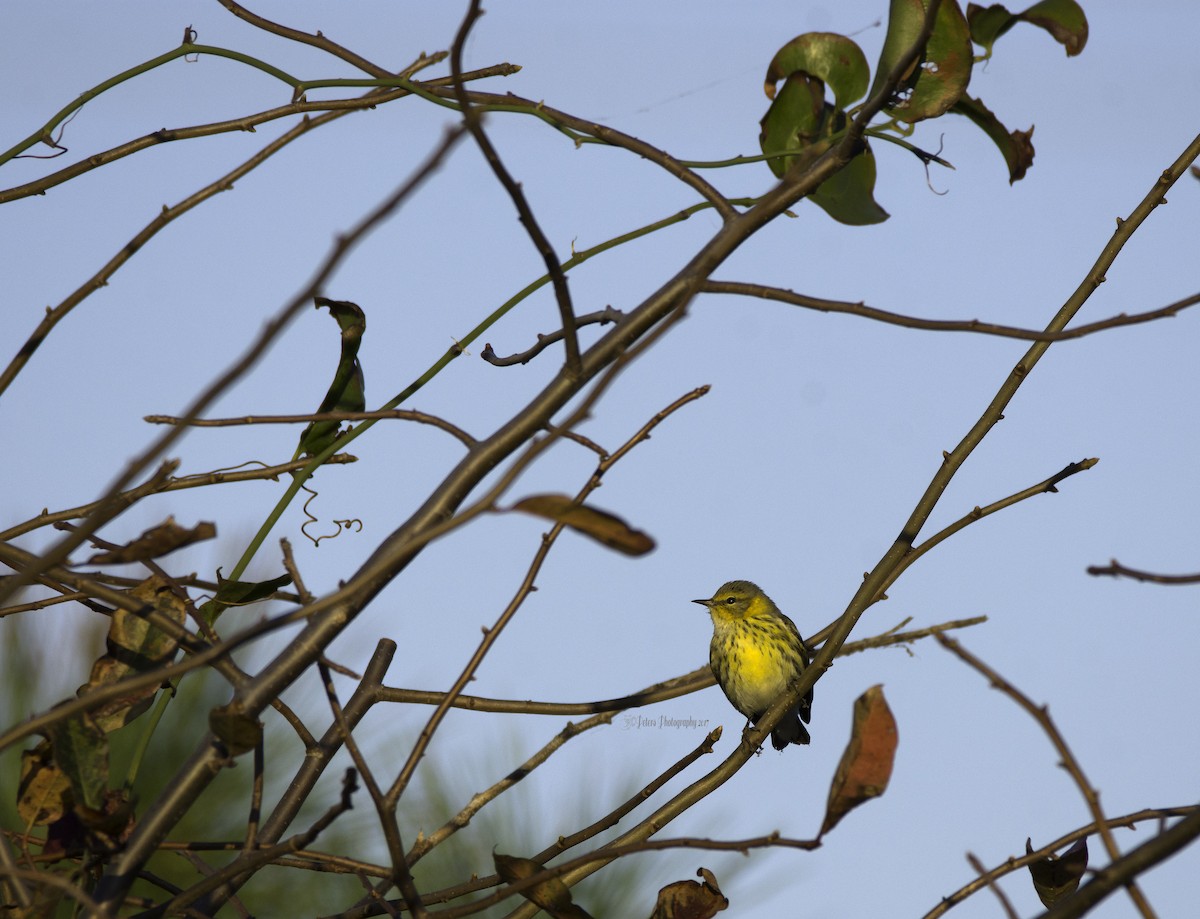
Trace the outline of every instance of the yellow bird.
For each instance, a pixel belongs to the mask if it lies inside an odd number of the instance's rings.
[[[742,579],[723,584],[711,598],[691,601],[707,607],[715,629],[710,647],[710,667],[718,683],[733,706],[755,724],[771,706],[799,677],[810,661],[810,652],[795,625],[756,584]],[[812,695],[811,688],[774,728],[771,737],[773,747],[780,751],[790,743],[809,745],[811,738],[803,723],[810,722]]]

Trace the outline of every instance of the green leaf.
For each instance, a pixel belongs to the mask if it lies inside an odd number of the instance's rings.
[[[1019,19],[1044,29],[1057,41],[1064,46],[1067,56],[1074,56],[1081,53],[1086,44],[1088,36],[1088,25],[1084,11],[1075,0],[1043,0],[1021,13]]]
[[[76,691],[81,698],[96,690],[120,682],[127,677],[150,671],[172,660],[176,650],[176,642],[172,637],[143,618],[123,609],[117,609],[112,615],[106,643],[107,653],[94,662],[88,681]],[[115,731],[141,715],[149,708],[160,687],[149,686],[115,698],[92,710],[90,714],[96,726],[105,733]],[[183,599],[175,595],[167,581],[156,575],[140,583],[129,591],[129,596],[140,603],[150,606],[165,618],[181,626],[186,620],[186,607]]]
[[[979,99],[965,95],[955,105],[951,111],[968,118],[982,129],[996,145],[1004,157],[1009,170],[1010,184],[1023,178],[1033,162],[1035,152],[1031,140],[1033,132],[1033,126],[1027,131],[1015,130],[1010,132]]]
[[[286,573],[275,578],[257,582],[230,580],[224,579],[218,569],[217,573],[218,589],[215,600],[225,606],[247,605],[261,600],[292,583],[291,575]]]
[[[985,49],[984,59],[991,58],[993,43],[1019,20],[1001,4],[995,4],[985,7],[970,3],[967,10],[967,18],[972,40]]]
[[[1019,22],[1025,22],[1043,29],[1064,47],[1068,56],[1078,55],[1086,45],[1088,34],[1088,24],[1082,7],[1074,0],[1043,0],[1018,14],[1013,14],[1000,4],[994,4],[985,8],[972,3],[968,7],[967,17],[973,41],[985,49],[985,59],[991,56],[994,42]]]
[[[292,582],[291,575],[285,573],[275,578],[258,582],[231,580],[224,579],[219,568],[216,573],[218,588],[215,597],[202,605],[199,611],[211,625],[216,617],[227,608],[234,606],[247,605],[264,599]]]
[[[231,756],[240,756],[255,749],[262,742],[263,730],[263,723],[245,711],[239,702],[232,703],[212,709],[209,714],[209,727],[216,738],[224,744]]]
[[[653,539],[643,532],[634,529],[616,515],[577,503],[570,496],[555,494],[542,494],[523,499],[515,504],[512,509],[555,521],[592,538],[608,547],[629,555],[638,556],[650,552],[655,546]]]
[[[843,169],[821,184],[809,198],[840,223],[855,226],[877,224],[887,220],[890,215],[874,200],[873,193],[876,177],[875,159],[870,148],[864,144],[865,149],[859,154]]]
[[[827,84],[834,93],[836,108],[843,109],[866,94],[869,78],[869,66],[865,56],[857,44],[847,37],[833,33],[814,32],[803,34],[791,40],[778,51],[768,67],[764,87],[767,97],[774,99],[777,82],[799,71],[815,77]]]
[[[87,714],[77,714],[56,722],[46,730],[51,744],[54,764],[68,778],[74,803],[99,811],[104,807],[108,778],[108,741],[105,733]]]
[[[338,365],[329,388],[318,409],[319,413],[339,411],[363,411],[365,407],[365,385],[363,373],[357,355],[365,329],[365,315],[359,306],[349,301],[336,301],[318,296],[314,301],[317,308],[327,307],[341,329],[341,350]],[[298,454],[310,456],[318,454],[330,446],[339,434],[340,423],[335,421],[323,421],[310,424],[301,434]]]
[[[760,146],[765,154],[797,154],[804,151],[813,159],[828,146],[828,141],[819,150],[813,147],[820,135],[824,119],[824,85],[820,80],[805,73],[796,73],[789,75],[761,121]],[[794,155],[768,160],[768,164],[776,176],[781,178],[796,161]]]
[[[1088,856],[1086,837],[1082,837],[1060,856],[1049,855],[1028,865],[1033,885],[1037,894],[1043,905],[1050,907],[1057,901],[1076,890],[1087,868]],[[1033,851],[1031,840],[1027,839],[1026,850],[1028,855]]]
[[[911,123],[941,115],[952,107],[964,93],[969,81],[973,64],[971,37],[967,22],[956,0],[942,0],[938,8],[933,31],[922,53],[904,75],[894,97],[885,110],[899,121]],[[890,0],[888,27],[871,94],[879,90],[889,74],[919,38],[929,0]]]

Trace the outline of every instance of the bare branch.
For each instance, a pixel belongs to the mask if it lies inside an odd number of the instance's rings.
[[[821,847],[821,840],[806,840],[787,838],[773,833],[765,836],[741,840],[716,840],[688,837],[642,841],[609,845],[512,883],[490,896],[474,901],[468,905],[439,911],[437,915],[446,919],[457,919],[477,913],[504,900],[513,895],[555,878],[565,879],[582,869],[600,862],[606,864],[621,857],[643,852],[659,851],[683,848],[747,853],[753,848],[791,848],[811,851]],[[345,919],[372,914],[364,911],[348,911],[340,915]],[[516,916],[522,912],[519,908],[509,915]]]
[[[696,670],[650,686],[631,694],[611,699],[576,703],[497,699],[459,694],[454,699],[451,706],[475,711],[551,715],[588,715],[605,712],[619,712],[681,697],[714,685],[715,680],[706,664]],[[892,632],[842,645],[838,656],[849,656],[869,649],[906,644],[941,632],[978,625],[987,621],[986,615],[952,621],[929,627],[901,633]],[[378,701],[437,705],[445,700],[447,693],[380,686],[377,692]],[[824,629],[809,640],[817,647],[821,642]]]
[[[305,289],[271,319],[243,355],[239,358],[197,397],[183,417],[196,418],[227,389],[256,363],[291,319],[319,293],[325,281],[361,239],[402,204],[440,165],[463,134],[460,130],[449,132],[414,174],[347,233],[339,237]],[[134,478],[177,440],[184,428],[178,427],[163,434],[131,462],[77,530],[41,556],[37,565],[0,588],[0,603],[13,590],[25,583],[36,573],[62,563],[72,551],[114,513],[113,504]],[[298,126],[261,151],[275,152],[286,138],[290,140],[319,119]],[[127,258],[134,250],[127,248],[123,252]],[[253,168],[244,163],[238,170]]]
[[[941,645],[976,670],[988,680],[991,687],[1007,695],[1029,714],[1044,731],[1061,759],[1061,764],[1072,778],[1085,801],[1111,860],[1115,861],[1122,857],[1099,802],[1099,794],[1089,782],[1076,758],[1049,715],[1048,707],[1035,705],[1028,697],[981,660],[969,652],[956,640],[940,633],[934,637]],[[1127,885],[1130,898],[1145,919],[1151,919],[1155,914],[1132,878]]]
[[[1019,915],[1014,909],[1004,892],[994,883],[994,879],[987,875],[987,869],[973,853],[967,853],[967,861],[980,877],[987,888],[991,890],[998,900],[1006,916],[1010,919],[1020,919]]]
[[[172,460],[163,463],[159,470],[144,484],[116,495],[111,499],[121,512],[148,495],[184,489],[234,482],[265,480],[277,481],[279,476],[304,468],[310,460],[302,459],[272,466],[260,464],[261,468],[242,471],[218,470],[175,478],[170,475],[178,466],[178,461]],[[102,500],[53,513],[45,513],[0,532],[0,541],[7,541],[44,526],[89,515],[102,505]],[[358,462],[357,458],[348,454],[337,454],[324,461],[328,466]],[[216,585],[210,585],[210,589],[216,590]]]
[[[200,882],[191,886],[157,908],[156,912],[163,914],[190,904],[203,895],[217,889],[241,872],[273,863],[280,856],[298,852],[311,845],[330,824],[353,807],[351,797],[357,789],[357,777],[353,769],[347,769],[343,779],[343,785],[340,800],[333,805],[306,830],[276,845],[257,848],[242,855],[222,868],[211,873]]]
[[[1026,329],[976,320],[935,320],[901,314],[868,306],[862,303],[829,300],[796,293],[792,291],[758,284],[711,280],[701,286],[701,292],[739,295],[781,302],[822,312],[848,314],[903,327],[928,331],[958,331],[1047,343],[1078,339],[1110,329],[1145,323],[1175,316],[1186,309],[1200,303],[1200,293],[1194,294],[1157,309],[1133,314],[1121,313],[1106,319],[1059,331]]]
[[[450,78],[444,77],[410,85],[406,77],[399,77],[386,81],[398,84],[393,88],[378,88],[355,98],[308,101],[299,100],[248,115],[222,121],[170,129],[164,128],[97,153],[31,182],[0,190],[0,204],[44,193],[49,189],[67,182],[93,170],[143,150],[166,143],[238,132],[254,133],[259,125],[291,116],[305,116],[301,123],[314,113],[328,113],[342,115],[357,111],[368,111],[395,100],[416,94],[414,86],[449,86]],[[503,63],[465,73],[462,80],[473,81],[498,76],[508,76],[520,71],[520,66]],[[436,55],[425,59],[425,65],[434,63],[442,58]]]
[[[414,864],[427,853],[459,830],[465,828],[481,809],[511,787],[526,778],[532,770],[541,765],[569,740],[590,729],[611,723],[614,713],[596,715],[578,724],[569,723],[547,743],[524,762],[488,788],[472,797],[468,804],[433,833],[417,840],[407,854],[408,865]]]
[[[474,672],[508,623],[534,588],[534,582],[547,556],[563,529],[563,524],[559,521],[545,534],[516,594],[492,627],[486,631],[479,646],[453,686],[437,704],[437,708],[423,729],[407,761],[388,793],[393,804],[397,801],[408,783],[425,749],[445,714],[473,676]],[[577,493],[575,500],[581,503],[599,486],[605,473],[635,446],[647,439],[651,430],[676,411],[707,393],[708,387],[704,386],[683,395],[653,417],[614,453],[601,459],[591,477]],[[484,501],[493,501],[494,497],[485,497]],[[497,487],[504,487],[503,477]]]
[[[525,364],[551,344],[563,339],[565,333],[562,329],[549,333],[537,335],[537,343],[525,351],[501,358],[495,354],[490,343],[486,345],[480,356],[484,360],[497,367]],[[602,324],[618,322],[625,314],[609,306],[602,310],[576,317],[575,328],[590,324]]]
[[[1162,832],[1100,871],[1072,895],[1040,915],[1037,919],[1076,919],[1091,911],[1095,905],[1122,886],[1132,889],[1135,878],[1190,844],[1200,836],[1200,811],[1183,819],[1173,827]]]
[[[1065,847],[1096,832],[1096,824],[1089,823],[1066,834],[1037,850],[1016,856],[1011,856],[1002,863],[943,899],[934,908],[924,915],[921,919],[937,919],[981,889],[993,880],[1055,854]],[[1153,820],[1163,822],[1170,817],[1200,814],[1200,804],[1179,807],[1156,809],[1145,809],[1122,816],[1107,819],[1108,828],[1119,828],[1136,829],[1137,823]]]
[[[896,562],[894,568],[879,589],[879,597],[883,595],[907,568],[932,549],[968,526],[993,514],[1037,495],[1057,493],[1057,485],[1067,478],[1092,468],[1100,461],[1096,458],[1086,458],[1080,461],[1069,464],[1050,477],[984,507],[977,506],[969,512],[918,545],[912,546],[906,554]]]
[[[277,415],[252,415],[230,418],[208,419],[188,419],[167,415],[148,415],[142,420],[154,424],[181,425],[195,427],[220,427],[246,425],[305,423],[327,421],[371,421],[395,419],[412,421],[436,427],[450,434],[469,448],[477,443],[476,439],[448,421],[427,413],[410,409],[392,409],[375,411],[338,411],[307,414]],[[300,466],[308,464],[306,459]]]
[[[471,103],[462,80],[462,51],[472,27],[482,12],[479,0],[472,0],[454,41],[450,55],[455,94],[467,129],[474,138],[494,174],[513,202],[523,226],[543,260],[550,275],[560,314],[566,356],[565,369],[570,376],[579,376],[581,369],[580,351],[576,329],[576,320],[566,276],[562,270],[559,258],[541,229],[518,183],[512,178],[484,130],[480,116]]]
[[[1156,573],[1130,568],[1119,563],[1116,559],[1112,559],[1108,566],[1090,566],[1085,570],[1089,575],[1100,576],[1125,577],[1140,581],[1170,585],[1188,585],[1200,583],[1200,573],[1173,575]]]
[[[512,112],[536,117],[556,127],[579,145],[586,143],[598,143],[627,150],[657,165],[698,193],[727,222],[737,219],[739,214],[733,205],[746,202],[727,198],[685,163],[644,141],[602,124],[575,116],[548,106],[543,102],[523,98],[510,93],[503,95],[476,91],[472,91],[467,98],[482,112]],[[420,86],[430,86],[429,95],[433,100],[455,98],[452,89],[432,88],[431,81]]]

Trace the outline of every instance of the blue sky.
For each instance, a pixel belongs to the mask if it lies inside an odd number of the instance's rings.
[[[534,594],[481,667],[473,694],[572,701],[612,697],[691,670],[706,661],[710,624],[690,601],[734,577],[758,581],[808,635],[835,619],[899,530],[942,458],[972,425],[1026,346],[1013,340],[905,329],[759,301],[708,295],[694,301],[685,320],[623,374],[580,431],[612,450],[662,407],[702,383],[712,392],[672,417],[608,474],[594,501],[655,536],[656,552],[632,561],[568,533],[550,555]],[[949,488],[924,534],[1089,456],[1097,467],[968,529],[917,563],[862,620],[854,636],[984,614],[990,621],[958,637],[1054,715],[1111,815],[1195,801],[1197,590],[1091,578],[1083,569],[1112,559],[1165,573],[1198,571],[1195,314],[1056,344]],[[1116,227],[1197,132],[1200,22],[1187,3],[1087,4],[1091,38],[1077,59],[1029,25],[1013,29],[970,85],[1011,129],[1034,125],[1035,166],[1012,188],[998,153],[968,121],[948,117],[920,127],[913,140],[955,163],[930,175],[905,151],[879,144],[876,198],[893,216],[879,227],[841,227],[808,203],[762,231],[715,273],[921,316],[1042,327],[1081,280]],[[141,417],[181,411],[306,283],[334,239],[409,175],[454,121],[450,112],[412,98],[314,130],[222,194],[170,225],[58,327],[0,401],[4,522],[92,500],[157,433]],[[1034,722],[946,652],[927,642],[839,661],[816,686],[811,748],[767,752],[665,832],[727,838],[815,834],[858,694],[882,682],[899,725],[900,749],[889,793],[847,818],[817,851],[643,855],[663,884],[709,865],[733,902],[728,916],[919,916],[972,877],[965,851],[991,865],[1088,822],[1085,806]],[[491,3],[466,48],[466,67],[517,62],[522,72],[484,84],[615,126],[687,160],[756,153],[764,71],[777,47],[805,30],[853,34],[873,62],[883,38],[884,3]],[[464,142],[418,197],[371,235],[336,272],[325,293],[361,304],[368,318],[362,353],[369,407],[384,403],[544,267],[475,146]],[[291,124],[276,121],[256,131],[156,146],[2,209],[7,298],[0,348],[6,361],[39,321],[159,212],[229,170]],[[190,23],[203,43],[242,50],[304,77],[352,76],[345,64],[245,26],[216,4],[8,5],[0,13],[0,100],[7,148],[96,82],[172,48]],[[495,514],[431,545],[333,646],[335,658],[360,668],[381,635],[401,643],[389,685],[446,689],[517,587],[545,526],[534,518]],[[573,144],[533,117],[494,113],[485,126],[562,257],[696,203],[696,194],[654,165],[617,150]],[[319,532],[341,517],[362,520],[362,532],[308,545],[297,506],[280,522],[312,591],[333,590],[419,505],[462,451],[445,433],[400,422],[378,425],[352,447],[360,462],[317,475]],[[208,57],[160,68],[95,99],[66,127],[64,158],[7,163],[6,188],[150,131],[229,118],[289,101],[282,84],[231,61]],[[561,832],[558,813],[601,813],[700,742],[699,729],[631,728],[620,719],[571,743],[511,794],[547,843]],[[500,354],[523,350],[558,321],[547,289],[502,319],[409,403],[483,437],[508,418],[556,371],[556,348],[524,367],[494,368],[478,358],[485,340]],[[1078,322],[1153,309],[1193,293],[1198,182],[1186,175],[1123,252]],[[330,37],[387,66],[450,46],[462,4],[273,2],[255,12]],[[327,315],[306,309],[211,416],[313,411],[336,362],[337,336]],[[265,483],[172,493],[141,504],[102,532],[120,543],[172,513],[184,524],[215,519],[221,540],[171,557],[174,571],[228,569],[283,487]],[[668,278],[719,226],[709,212],[572,270],[577,309],[631,308]],[[563,719],[454,713],[432,745],[430,762],[459,762],[463,797],[505,773],[562,727]],[[290,457],[298,430],[274,426],[192,431],[171,449],[186,473]],[[576,491],[593,469],[594,455],[562,442],[522,476],[509,496]],[[368,721],[371,762],[385,776],[400,764],[428,711],[391,710]],[[639,713],[726,726],[716,756],[732,751],[742,720],[714,688]],[[1162,915],[1183,914],[1194,901],[1195,849],[1148,874],[1143,887]],[[763,164],[704,174],[729,196],[761,194],[774,180]],[[86,655],[36,689],[44,708],[86,678]],[[46,637],[73,630],[86,613],[64,606],[38,614]],[[1039,910],[1022,875],[1003,883],[1022,916]],[[298,704],[323,705],[315,678],[290,691]],[[998,915],[997,905],[980,894],[955,914]],[[278,544],[269,541],[253,571],[278,573]],[[1093,916],[1128,916],[1128,900],[1116,895]],[[246,667],[267,661],[279,634],[244,658]],[[1117,836],[1127,849],[1150,837],[1148,826]],[[57,534],[37,534],[20,543],[42,548]],[[665,793],[703,774],[701,762]]]

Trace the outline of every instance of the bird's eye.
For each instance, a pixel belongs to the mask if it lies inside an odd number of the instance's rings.
[[[726,599],[726,605],[733,605],[737,602],[736,598],[731,596]]]

